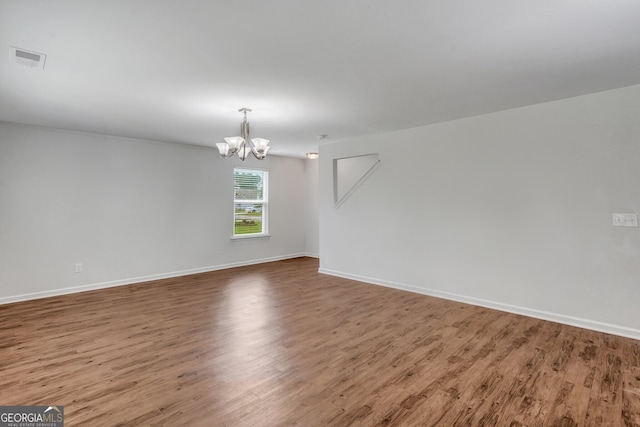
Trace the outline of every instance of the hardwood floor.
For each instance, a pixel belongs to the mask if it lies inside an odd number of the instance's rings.
[[[640,342],[629,339],[319,274],[317,259],[303,258],[0,306],[0,405],[64,405],[66,426],[286,426],[640,426]]]

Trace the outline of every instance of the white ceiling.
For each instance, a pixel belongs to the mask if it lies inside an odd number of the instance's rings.
[[[334,142],[361,135],[381,133],[640,83],[640,1],[636,0],[239,0],[41,0],[0,0],[0,48],[6,52],[0,58],[0,120],[4,121],[148,139],[209,146],[239,132],[240,107],[251,107],[252,136],[271,139],[272,154],[302,157],[307,151],[317,150],[319,133],[330,135],[324,142]],[[44,71],[18,64],[10,59],[11,46],[48,54]]]

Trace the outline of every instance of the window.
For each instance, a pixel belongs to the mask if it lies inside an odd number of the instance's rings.
[[[234,168],[234,236],[245,236],[266,235],[268,231],[268,172],[263,170],[253,170]]]

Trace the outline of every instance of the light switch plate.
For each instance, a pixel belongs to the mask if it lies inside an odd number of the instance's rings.
[[[613,225],[615,226],[638,227],[638,217],[636,213],[632,214],[613,214]]]

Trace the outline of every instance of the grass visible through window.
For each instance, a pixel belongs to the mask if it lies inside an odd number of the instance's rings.
[[[242,215],[246,218],[240,219],[235,218],[234,231],[234,235],[243,234],[251,234],[262,233],[262,213],[258,212],[244,213],[243,211]],[[237,211],[237,214],[241,212]]]
[[[253,234],[262,232],[262,220],[236,220],[234,227],[234,234],[238,235],[239,234]]]

